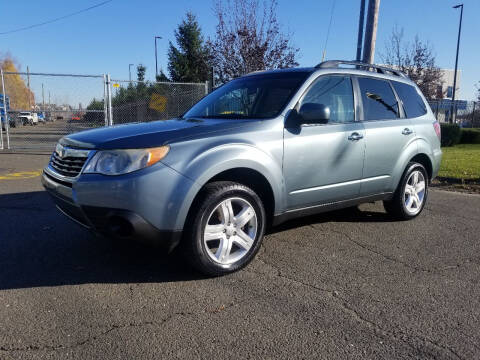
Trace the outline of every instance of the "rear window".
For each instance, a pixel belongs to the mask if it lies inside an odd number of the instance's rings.
[[[394,81],[392,83],[397,94],[400,98],[402,100],[405,113],[407,118],[413,118],[421,116],[427,113],[427,110],[425,104],[420,96],[417,91],[416,88],[410,85]]]
[[[382,120],[395,119],[399,117],[399,112],[397,100],[390,85],[387,81],[364,77],[359,77],[358,80],[361,93],[364,113],[364,120]]]

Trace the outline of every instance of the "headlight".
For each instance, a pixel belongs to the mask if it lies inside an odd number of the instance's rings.
[[[110,150],[98,151],[89,162],[85,168],[84,173],[98,173],[106,175],[117,175],[129,173],[152,165],[163,159],[167,154],[169,150],[169,146],[163,146],[158,148],[142,149]]]

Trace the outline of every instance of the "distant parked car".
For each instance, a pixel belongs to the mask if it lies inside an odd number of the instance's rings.
[[[44,113],[40,112],[41,113],[37,113],[38,121],[38,122],[42,123],[46,123],[46,119]]]
[[[19,117],[15,116],[11,117],[10,115],[9,117],[9,126],[12,128],[16,128],[22,125],[22,121]]]
[[[72,116],[71,120],[74,121],[80,121],[81,119],[82,118],[78,115],[72,115]]]
[[[22,125],[22,121],[17,117],[13,117],[9,115],[8,114],[9,126],[11,128],[15,128]],[[5,116],[3,115],[1,115],[2,130],[6,130],[5,123]]]
[[[1,115],[1,122],[2,130],[6,130],[6,126],[4,125],[6,125],[5,116],[3,115]]]
[[[36,113],[26,112],[20,112],[19,117],[22,121],[23,125],[36,125],[38,122],[38,117]]]

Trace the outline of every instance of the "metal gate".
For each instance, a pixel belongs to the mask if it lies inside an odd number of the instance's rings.
[[[2,71],[1,104],[2,127],[1,131],[0,148],[15,150],[51,151],[59,139],[64,135],[83,130],[108,125],[110,121],[107,102],[108,96],[108,75],[85,75],[41,73],[7,72]]]
[[[51,152],[57,142],[62,136],[87,129],[131,122],[143,122],[173,118],[182,114],[209,92],[207,83],[186,83],[110,80],[110,74],[90,75],[19,72],[1,72],[0,109],[2,124],[0,131],[0,150]]]

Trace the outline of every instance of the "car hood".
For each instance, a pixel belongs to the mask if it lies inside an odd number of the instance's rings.
[[[161,146],[170,143],[194,138],[205,133],[225,131],[237,127],[242,126],[246,123],[251,122],[251,120],[197,119],[173,119],[171,120],[164,120],[142,123],[134,123],[101,128],[83,131],[66,136],[60,140],[63,145],[87,149],[101,149],[106,150],[132,148],[147,148]]]

